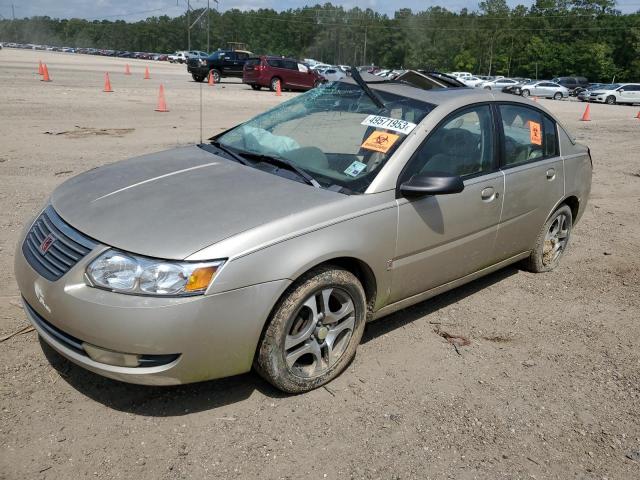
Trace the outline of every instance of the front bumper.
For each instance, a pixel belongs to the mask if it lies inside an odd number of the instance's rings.
[[[119,294],[90,287],[85,284],[84,273],[87,264],[107,247],[99,246],[58,280],[51,282],[42,277],[27,263],[19,244],[15,257],[15,275],[25,303],[25,312],[43,340],[69,360],[95,373],[118,380],[137,384],[166,385],[196,382],[244,373],[251,369],[255,351],[264,325],[275,302],[289,284],[288,280],[273,281],[216,294],[182,298],[147,297]],[[130,354],[138,354],[154,359],[167,359],[167,363],[153,362],[136,367],[120,367],[94,361],[85,353],[55,334],[55,331],[106,350]]]
[[[190,65],[187,65],[187,69],[188,73],[189,73],[202,76],[208,76],[209,72],[209,68],[206,66],[202,66],[198,65],[194,66]]]

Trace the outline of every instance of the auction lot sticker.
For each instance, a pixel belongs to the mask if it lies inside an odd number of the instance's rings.
[[[406,135],[413,131],[417,125],[413,123],[402,120],[382,116],[370,115],[360,124],[378,128],[382,128],[395,131]]]
[[[530,137],[530,142],[535,145],[542,145],[542,139],[541,126],[538,122],[529,121]]]
[[[369,136],[361,146],[362,148],[382,153],[388,152],[389,150],[399,138],[399,135],[397,135],[381,131],[375,131]]]

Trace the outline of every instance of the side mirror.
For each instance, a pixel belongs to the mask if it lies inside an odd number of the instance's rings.
[[[429,195],[439,195],[461,193],[464,189],[464,184],[460,176],[443,173],[434,172],[429,174],[417,174],[413,176],[407,181],[400,185],[400,191],[404,197],[415,197]]]

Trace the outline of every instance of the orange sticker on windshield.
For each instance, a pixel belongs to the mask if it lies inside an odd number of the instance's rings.
[[[542,138],[541,125],[538,123],[529,120],[530,139],[531,143],[535,145],[542,145]]]
[[[369,136],[361,146],[363,148],[374,151],[382,153],[387,153],[394,144],[398,139],[400,135],[397,135],[380,131],[375,131]]]

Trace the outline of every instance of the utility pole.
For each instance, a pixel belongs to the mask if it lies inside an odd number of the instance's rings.
[[[12,2],[11,6],[12,12],[12,19],[15,20],[15,12],[14,5]]]
[[[191,39],[190,32],[191,28],[190,15],[190,2],[191,1],[187,0],[187,23],[188,29],[187,27],[188,39],[188,51],[191,51]]]
[[[363,53],[363,65],[367,65],[366,61],[367,45],[367,26],[365,26],[364,44]]]
[[[207,49],[206,51],[208,55],[210,52],[210,0],[207,0]]]

